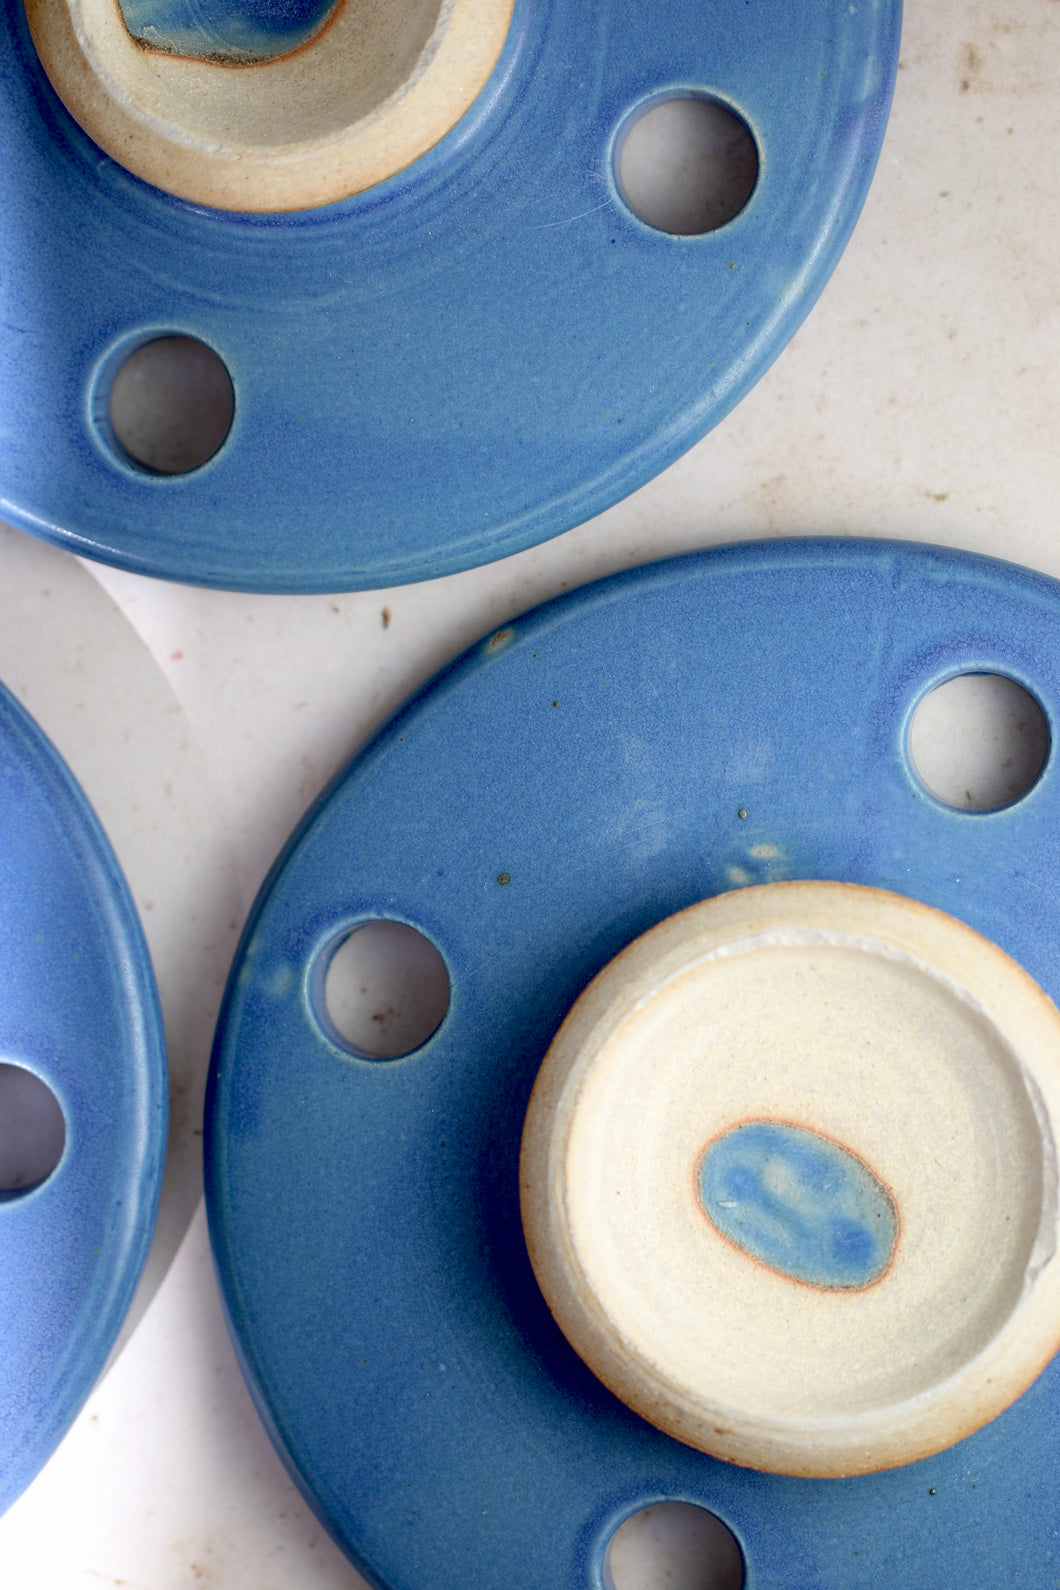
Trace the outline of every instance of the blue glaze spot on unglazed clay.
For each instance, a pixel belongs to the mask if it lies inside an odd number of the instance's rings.
[[[342,0],[119,0],[125,24],[132,37],[142,46],[177,55],[220,62],[229,65],[254,64],[288,55],[320,31]]]
[[[702,1207],[717,1229],[736,1246],[789,1278],[829,1289],[858,1289],[871,1285],[887,1268],[898,1233],[898,1214],[889,1192],[863,1161],[839,1144],[803,1127],[757,1120],[740,1125],[712,1142],[703,1154],[698,1173],[698,1190]]]

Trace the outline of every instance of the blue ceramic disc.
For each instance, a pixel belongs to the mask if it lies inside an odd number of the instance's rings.
[[[881,1586],[1044,1586],[1059,1580],[1060,1360],[1001,1417],[951,1450],[899,1470],[848,1480],[794,1480],[733,1467],[676,1443],[625,1408],[587,1370],[555,1325],[532,1277],[519,1219],[518,1164],[524,1113],[540,1060],[576,996],[617,951],[666,916],[739,883],[832,878],[908,894],[967,922],[1019,961],[1055,1000],[1060,993],[1060,791],[1053,754],[1029,795],[987,815],[945,808],[918,784],[905,749],[911,713],[926,690],[959,671],[1003,672],[1038,698],[1055,735],[1060,708],[1060,584],[996,561],[911,545],[840,540],[745,545],[647,567],[587,587],[512,622],[440,675],[349,766],[296,833],[252,914],[231,978],[218,1034],[207,1109],[207,1193],[214,1247],[229,1319],[250,1387],[280,1452],[322,1518],[372,1582],[392,1590],[599,1589],[605,1543],[624,1516],[658,1500],[688,1500],[716,1512],[739,1538],[753,1590],[881,1590]],[[334,1043],[319,1016],[328,951],[351,927],[377,916],[409,922],[436,943],[450,971],[451,1005],[439,1031],[413,1055],[389,1063],[356,1058]]]
[[[29,1190],[0,1193],[0,1512],[10,1505],[51,1455],[104,1366],[134,1292],[152,1235],[162,1172],[167,1120],[166,1071],[161,1019],[150,962],[135,910],[112,851],[87,802],[54,749],[22,708],[0,686],[0,1062],[34,1071],[56,1095],[65,1121],[65,1147],[52,1175]]]
[[[853,227],[879,153],[898,56],[900,0],[822,6],[817,0],[716,0],[586,6],[581,0],[519,0],[499,65],[471,110],[436,148],[398,176],[346,202],[289,215],[251,216],[202,209],[142,184],[104,155],[72,121],[41,71],[18,0],[12,0],[0,48],[0,145],[6,220],[0,240],[0,403],[7,427],[0,469],[0,514],[12,523],[90,556],[148,574],[234,588],[303,591],[381,586],[442,575],[512,553],[584,521],[652,477],[717,423],[763,373],[813,306]],[[756,190],[730,224],[703,237],[669,236],[639,221],[619,197],[612,170],[615,142],[628,117],[653,98],[693,93],[735,108],[754,134],[761,162]],[[109,392],[122,361],[141,343],[174,333],[197,337],[219,353],[233,380],[236,414],[227,440],[211,461],[185,476],[151,476],[124,458],[109,428]]]

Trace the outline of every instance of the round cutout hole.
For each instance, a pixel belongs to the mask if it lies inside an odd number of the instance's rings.
[[[123,452],[136,464],[153,474],[178,475],[197,469],[217,453],[229,433],[234,411],[234,391],[228,372],[218,355],[202,342],[186,336],[165,336],[140,345],[123,363],[110,390],[110,427]]]
[[[613,1535],[606,1552],[604,1568],[605,1590],[740,1590],[744,1583],[743,1557],[734,1535],[718,1517],[701,1507],[677,1502],[649,1506],[630,1516]]]
[[[440,1026],[449,1004],[450,988],[446,966],[436,947],[422,934],[404,923],[378,919],[355,930],[339,943],[329,962],[324,983],[324,1000],[329,1026],[352,1052],[371,1059],[395,1059],[422,1046]]]
[[[616,181],[627,204],[648,225],[673,235],[700,235],[724,226],[744,208],[756,184],[759,166],[757,146],[745,122],[730,110],[715,101],[691,97],[667,97],[634,114],[619,138],[616,155]]]
[[[51,1089],[35,1074],[19,1065],[1,1063],[0,1068],[0,1197],[9,1197],[29,1191],[47,1179],[59,1163],[65,1143],[65,1123],[60,1105]]]
[[[949,806],[969,811],[984,811],[1007,806],[1026,794],[1039,778],[1049,750],[1050,736],[1045,716],[1038,702],[1016,681],[1000,674],[970,673],[956,676],[929,692],[917,706],[909,730],[909,755],[918,777],[928,791]]]

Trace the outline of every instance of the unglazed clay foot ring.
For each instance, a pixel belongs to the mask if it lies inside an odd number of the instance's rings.
[[[281,19],[275,8],[250,0],[238,6],[212,0],[26,0],[27,17],[35,46],[52,85],[73,117],[113,159],[148,182],[186,200],[231,210],[265,212],[304,209],[349,197],[399,172],[436,144],[468,110],[493,70],[508,32],[513,0],[295,0]]]
[[[527,1112],[520,1166],[523,1224],[535,1273],[556,1320],[585,1362],[630,1408],[683,1442],[743,1466],[802,1476],[852,1475],[898,1466],[941,1450],[988,1422],[1026,1389],[1060,1346],[1056,1138],[1060,1119],[1060,1013],[1032,979],[1000,949],[951,917],[903,897],[861,886],[817,882],[773,884],[719,896],[669,918],[615,958],[578,999],[544,1059]]]

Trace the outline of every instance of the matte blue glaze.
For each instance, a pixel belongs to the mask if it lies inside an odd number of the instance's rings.
[[[0,1062],[23,1065],[41,1077],[56,1095],[66,1122],[64,1153],[52,1175],[33,1189],[0,1200],[0,1512],[11,1504],[50,1456],[100,1374],[131,1300],[150,1243],[161,1179],[167,1120],[166,1070],[161,1020],[150,962],[131,898],[106,838],[71,774],[27,713],[0,686]]]
[[[872,1284],[888,1266],[899,1226],[892,1198],[870,1169],[849,1150],[815,1132],[785,1123],[757,1121],[739,1125],[707,1145],[700,1162],[696,1184],[703,1210],[723,1235],[750,1255],[788,1277],[826,1289],[857,1289]]]
[[[236,64],[254,63],[279,58],[298,48],[318,33],[342,0],[118,0],[127,30],[142,44],[164,52]]]
[[[1035,693],[1055,734],[1060,701],[1060,584],[1006,564],[943,550],[845,539],[736,546],[632,571],[563,597],[518,619],[445,670],[366,746],[297,830],[256,905],[233,968],[216,1042],[205,1127],[208,1206],[220,1285],[249,1386],[283,1457],[324,1521],[375,1584],[397,1590],[598,1590],[608,1534],[631,1510],[667,1498],[709,1507],[737,1534],[748,1565],[747,1590],[951,1590],[957,1585],[1037,1590],[1060,1579],[1060,1362],[994,1423],[950,1451],[898,1471],[846,1481],[795,1480],[740,1470],[683,1447],[626,1410],[586,1369],[553,1322],[529,1267],[519,1218],[518,1159],[524,1112],[541,1057],[576,996],[617,951],[669,914],[744,880],[837,879],[896,890],[957,916],[1013,954],[1055,999],[1060,995],[1060,787],[1052,753],[1033,792],[1011,808],[982,815],[948,809],[921,789],[905,752],[909,717],[923,692],[959,670],[1003,671]],[[418,1053],[390,1063],[354,1060],[328,1039],[312,1013],[317,961],[339,933],[377,915],[408,921],[437,943],[452,976],[452,1003],[439,1031]]]
[[[508,41],[488,86],[451,134],[407,171],[359,197],[318,210],[278,217],[244,217],[189,205],[144,185],[105,157],[66,114],[40,69],[18,0],[5,0],[9,21],[0,34],[0,157],[5,221],[0,233],[0,517],[79,552],[146,573],[206,584],[264,590],[358,589],[438,576],[512,553],[586,520],[652,477],[716,424],[766,370],[811,308],[843,250],[865,196],[883,136],[899,49],[900,1],[742,0],[636,0],[518,0]],[[748,205],[725,229],[702,237],[670,237],[638,221],[617,195],[612,146],[629,113],[659,92],[711,93],[743,115],[761,148],[760,180]],[[211,462],[183,477],[153,477],[120,460],[109,437],[109,390],[121,361],[138,343],[172,332],[199,337],[223,358],[235,387],[235,417],[226,443]]]

